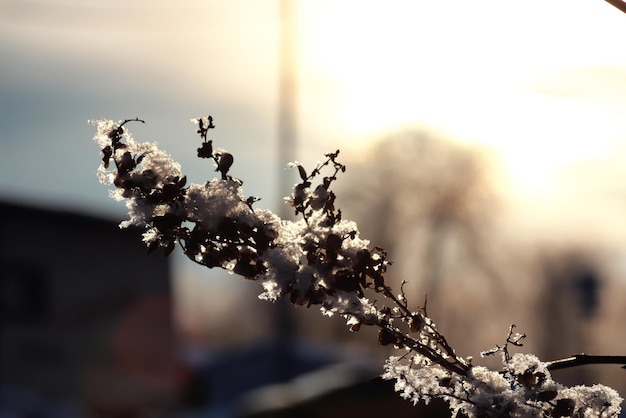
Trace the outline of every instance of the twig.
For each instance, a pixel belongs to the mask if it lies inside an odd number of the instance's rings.
[[[550,370],[555,370],[592,364],[623,364],[622,368],[626,369],[626,356],[618,356],[596,355],[577,354],[568,358],[547,362],[547,368]]]
[[[621,0],[604,0],[608,3],[612,5],[623,12],[626,13],[626,3],[625,3]]]

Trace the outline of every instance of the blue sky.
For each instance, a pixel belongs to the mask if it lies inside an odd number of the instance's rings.
[[[201,182],[213,177],[210,165],[194,157],[199,140],[189,118],[210,114],[216,118],[215,141],[236,154],[238,173],[242,178],[252,177],[245,183],[251,194],[271,193],[276,161],[273,155],[276,119],[275,104],[275,44],[262,55],[249,45],[255,41],[255,18],[243,16],[234,1],[225,8],[220,3],[178,2],[172,9],[164,2],[145,7],[139,2],[5,1],[0,4],[0,52],[3,64],[0,74],[0,138],[3,149],[0,167],[0,197],[118,217],[124,212],[123,206],[108,199],[106,188],[98,184],[94,173],[98,165],[99,150],[91,140],[94,130],[86,121],[102,116],[116,120],[140,116],[148,124],[131,126],[137,140],[155,140],[182,163],[191,181]],[[276,22],[261,14],[258,19],[265,22],[258,30],[271,38]],[[249,177],[252,167],[263,174]],[[275,14],[271,7],[263,13]],[[212,26],[218,15],[221,22]]]

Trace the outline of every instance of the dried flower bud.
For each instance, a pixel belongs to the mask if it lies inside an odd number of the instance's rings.
[[[197,156],[200,158],[212,158],[213,156],[212,141],[207,141],[209,142],[203,142],[201,147],[197,149]]]
[[[386,328],[381,328],[378,334],[378,343],[383,346],[397,343],[397,338],[391,331]]]
[[[216,171],[217,171],[221,172],[223,180],[224,179],[225,179],[229,170],[232,165],[234,161],[234,158],[232,154],[228,153],[224,153],[219,155],[218,165]]]
[[[307,174],[303,166],[299,164],[297,166],[299,173],[300,176],[303,181],[306,181],[307,179]]]

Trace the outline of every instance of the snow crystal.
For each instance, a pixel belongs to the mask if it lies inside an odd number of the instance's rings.
[[[188,209],[188,219],[193,222],[199,222],[210,231],[215,230],[225,217],[236,218],[244,217],[251,214],[250,208],[243,202],[244,198],[239,184],[231,180],[217,180],[215,179],[203,185],[193,184],[189,186],[185,199],[185,204]]]

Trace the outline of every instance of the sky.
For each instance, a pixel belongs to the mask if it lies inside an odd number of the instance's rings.
[[[511,235],[518,239],[582,242],[614,248],[618,277],[626,278],[626,142],[626,15],[603,0],[384,0],[291,0],[295,6],[297,63],[297,158],[310,168],[325,152],[340,149],[349,161],[364,155],[369,145],[391,132],[425,126],[482,149],[497,162],[492,176]],[[298,175],[282,168],[288,163],[278,158],[280,0],[0,0],[0,201],[20,202],[99,216],[118,222],[126,218],[124,205],[109,198],[107,188],[99,183],[95,174],[102,154],[91,139],[96,131],[86,121],[100,117],[121,120],[138,117],[147,122],[127,124],[136,140],[156,141],[180,163],[190,182],[202,183],[216,176],[212,164],[195,156],[200,140],[190,119],[211,114],[217,127],[211,133],[215,146],[224,147],[236,157],[231,173],[244,181],[244,194],[263,198],[255,206],[278,211],[290,190],[278,190],[278,175]],[[188,331],[206,326],[207,317],[242,338],[264,332],[266,317],[221,319],[260,292],[258,288],[219,271],[209,271],[174,256],[175,297],[178,302],[177,321]],[[242,328],[232,328],[233,321],[243,322]],[[615,306],[622,306],[617,292]]]
[[[511,216],[521,229],[576,231],[580,235],[590,234],[586,225],[618,242],[626,241],[626,228],[620,221],[626,201],[626,127],[623,116],[626,106],[626,55],[622,46],[626,35],[626,15],[602,0],[444,1],[295,0],[297,30],[292,41],[297,45],[297,125],[298,159],[311,166],[325,152],[339,148],[354,156],[386,133],[424,125],[487,149],[501,161],[496,180],[509,205]],[[286,163],[277,159],[279,0],[91,0],[0,0],[0,144],[0,198],[87,212],[118,220],[126,209],[107,197],[107,190],[96,181],[99,150],[90,140],[95,130],[86,121],[101,116],[117,120],[140,117],[148,123],[129,125],[136,139],[156,141],[181,163],[191,182],[202,182],[214,176],[212,167],[194,157],[199,142],[189,118],[211,114],[215,119],[214,142],[235,154],[234,174],[244,180],[245,194],[261,197],[263,206],[276,210],[287,191],[276,189],[277,177]]]
[[[460,139],[488,146],[502,162],[500,187],[517,207],[516,216],[531,219],[541,229],[548,223],[569,223],[603,216],[608,204],[622,212],[624,194],[622,166],[626,128],[622,118],[626,103],[626,58],[619,45],[626,36],[625,15],[602,0],[509,2],[480,0],[443,2],[389,2],[382,8],[371,2],[328,2],[325,9],[318,3],[304,2],[302,45],[311,57],[306,59],[301,72],[315,81],[305,85],[305,114],[314,114],[312,107],[326,98],[331,107],[324,107],[327,131],[317,135],[346,137],[361,141],[401,127],[423,125],[435,127]]]
[[[200,182],[212,177],[211,168],[195,160],[198,139],[189,118],[213,114],[225,147],[234,150],[252,145],[267,149],[273,143],[275,103],[275,47],[263,52],[254,46],[256,40],[265,39],[274,44],[276,7],[267,2],[256,7],[239,2],[212,2],[70,1],[4,1],[0,3],[0,52],[4,66],[0,75],[1,140],[4,149],[0,171],[0,194],[12,199],[25,200],[117,217],[124,213],[94,178],[99,151],[90,140],[95,130],[86,121],[101,117],[117,120],[139,117],[147,121],[146,126],[133,126],[133,132],[138,140],[157,141],[188,169],[190,180]],[[239,155],[242,166],[251,164],[252,152]],[[273,159],[269,149],[264,158]],[[256,65],[268,57],[268,64]],[[262,191],[263,182],[255,185]]]

